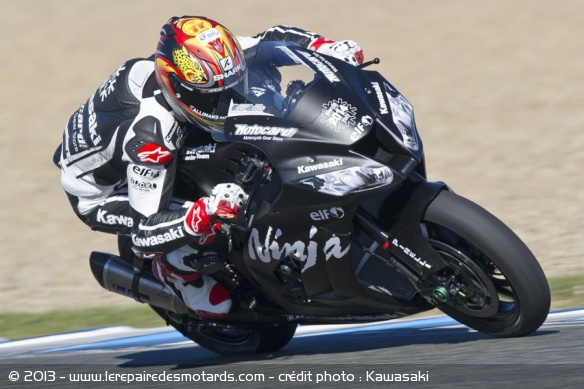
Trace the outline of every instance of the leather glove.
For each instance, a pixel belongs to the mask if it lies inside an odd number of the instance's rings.
[[[210,195],[206,201],[207,209],[207,213],[210,217],[215,216],[225,219],[232,219],[237,217],[237,211],[248,201],[248,195],[244,192],[242,188],[235,184],[231,183],[227,183],[225,184],[219,184],[214,187]]]
[[[359,65],[363,63],[364,57],[363,50],[355,41],[349,40],[334,41],[321,37],[312,42],[308,48],[311,50],[340,59],[355,66]]]
[[[199,236],[204,236],[218,229],[217,222],[217,218],[226,219],[233,219],[237,217],[237,211],[248,201],[248,196],[239,185],[231,183],[217,184],[213,189],[209,197],[204,197],[193,203],[190,206],[185,218],[185,230],[192,235]]]

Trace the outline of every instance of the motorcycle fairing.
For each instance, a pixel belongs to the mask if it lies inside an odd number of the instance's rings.
[[[224,132],[212,132],[212,141],[216,142],[216,151],[206,160],[184,161],[181,168],[206,192],[216,183],[233,181],[238,175],[238,163],[251,155],[268,161],[272,174],[270,180],[257,186],[246,214],[255,217],[248,231],[234,231],[234,247],[239,248],[230,259],[251,281],[277,304],[292,313],[302,315],[331,315],[346,312],[348,300],[354,308],[353,314],[374,314],[387,312],[388,306],[404,307],[404,302],[415,298],[416,290],[407,280],[379,258],[389,254],[401,259],[413,273],[423,278],[441,266],[439,256],[428,247],[412,257],[410,248],[424,240],[419,225],[423,211],[413,207],[406,223],[389,230],[392,239],[389,252],[381,252],[379,246],[353,223],[358,208],[377,198],[386,198],[423,163],[423,151],[412,116],[400,130],[392,117],[390,91],[398,99],[400,94],[376,72],[364,72],[331,58],[324,62],[317,56],[300,52],[302,48],[288,47],[295,57],[290,66],[300,63],[313,70],[308,78],[280,98],[266,96],[283,90],[277,79],[270,81],[271,89],[264,83],[251,93],[243,93],[238,97],[231,93],[222,101],[230,115],[226,118]],[[266,53],[248,65],[253,75],[273,73],[254,70],[256,66],[270,64],[270,49],[281,55],[283,50],[272,44],[265,47]],[[374,276],[382,271],[395,275],[386,283]],[[363,247],[371,248],[377,254],[364,261]],[[351,184],[360,180],[362,185]]]

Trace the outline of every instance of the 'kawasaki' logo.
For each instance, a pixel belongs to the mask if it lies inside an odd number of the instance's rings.
[[[97,222],[110,225],[123,225],[129,227],[133,227],[133,220],[131,217],[120,215],[113,215],[109,214],[104,210],[98,210],[97,215]]]
[[[166,233],[148,237],[140,238],[132,234],[132,241],[135,246],[142,247],[147,247],[162,244],[176,240],[185,236],[184,234],[183,227],[180,226],[176,228],[172,228]]]
[[[305,165],[299,166],[297,167],[298,171],[298,174],[301,174],[313,172],[320,170],[334,167],[338,167],[343,165],[343,161],[342,158],[338,158],[340,159],[334,159],[333,161],[321,163],[310,165]]]
[[[384,97],[383,94],[381,87],[378,82],[372,82],[371,84],[375,91],[376,95],[378,99],[380,111],[381,114],[388,114],[389,110]]]
[[[236,124],[236,129],[233,135],[265,135],[269,136],[292,137],[297,133],[298,129],[291,127],[290,128],[284,127],[276,127],[255,125],[241,124]]]

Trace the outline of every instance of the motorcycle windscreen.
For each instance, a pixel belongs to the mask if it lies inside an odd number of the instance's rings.
[[[231,117],[256,115],[289,118],[301,123],[308,123],[314,121],[321,111],[316,109],[311,113],[304,109],[302,115],[291,116],[300,100],[317,80],[323,79],[323,74],[316,70],[306,57],[311,57],[305,51],[296,45],[283,42],[263,42],[246,51],[247,71],[245,81],[221,93],[216,111],[217,115],[227,118]],[[212,131],[213,138],[217,141],[227,141],[222,128],[217,128]],[[316,107],[322,106],[322,102],[334,95],[334,88],[330,87],[326,97],[321,96]]]

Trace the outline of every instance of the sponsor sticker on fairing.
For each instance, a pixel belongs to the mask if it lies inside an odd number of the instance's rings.
[[[373,118],[368,115],[366,115],[362,117],[360,121],[357,125],[353,130],[350,137],[352,141],[356,141],[361,138],[361,137],[368,128],[372,126],[373,122]]]
[[[292,127],[263,126],[256,124],[251,125],[247,124],[235,124],[236,129],[233,135],[240,136],[245,140],[262,140],[281,141],[286,138],[291,138],[298,132],[298,128]]]
[[[313,164],[309,165],[302,165],[297,167],[298,174],[304,174],[326,169],[343,166],[343,162],[342,158],[338,158],[331,161],[320,163]]]
[[[248,245],[248,252],[251,259],[267,263],[274,261],[279,261],[283,258],[293,254],[297,255],[299,259],[303,264],[302,273],[316,264],[318,258],[322,258],[326,261],[342,258],[349,253],[350,246],[350,242],[343,242],[340,237],[332,233],[327,240],[321,239],[314,239],[319,229],[315,226],[311,226],[307,239],[292,241],[287,241],[285,235],[281,229],[269,226],[267,231],[260,233],[259,229],[253,228],[249,236]]]
[[[389,110],[381,87],[378,82],[372,82],[371,84],[374,90],[379,103],[379,112],[384,115],[389,113]]]
[[[323,209],[311,212],[309,215],[312,220],[317,221],[324,221],[332,219],[340,219],[344,217],[345,213],[344,209],[340,207],[333,207],[328,209]]]
[[[343,129],[354,125],[356,116],[356,108],[340,98],[324,103],[321,113],[321,117],[320,121],[337,132]]]
[[[338,170],[323,173],[300,180],[301,183],[319,192],[329,194],[335,196],[343,196],[347,194],[375,188],[377,187],[391,184],[393,180],[393,173],[389,167],[385,166],[374,166],[370,167],[364,166],[356,166]]]
[[[410,149],[414,151],[419,150],[420,146],[417,135],[417,129],[414,117],[413,108],[411,104],[396,90],[389,84],[385,82],[386,94],[390,105],[393,121],[400,132],[402,136],[404,144]]]

